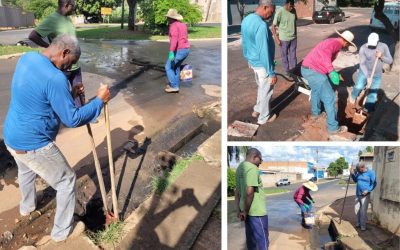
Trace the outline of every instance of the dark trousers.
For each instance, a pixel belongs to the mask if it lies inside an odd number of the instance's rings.
[[[296,53],[297,45],[297,38],[294,39],[290,41],[281,41],[281,47],[280,45],[283,69],[287,72],[295,67],[297,63],[297,57]]]
[[[63,70],[64,75],[66,76],[68,80],[71,85],[71,88],[79,84],[82,84],[82,79],[81,68],[78,68],[78,69],[70,71],[65,70],[64,72]],[[82,104],[79,97],[76,97],[74,100],[75,104],[77,107],[81,107],[82,105]]]
[[[269,242],[268,220],[268,216],[266,215],[264,216],[249,216],[247,217],[245,222],[246,234],[246,241],[247,249],[250,250],[268,250]]]

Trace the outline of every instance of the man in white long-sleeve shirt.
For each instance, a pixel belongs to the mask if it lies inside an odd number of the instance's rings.
[[[386,44],[379,41],[379,37],[377,33],[371,33],[368,38],[368,42],[361,47],[359,52],[360,62],[360,67],[358,71],[358,76],[350,97],[350,102],[354,104],[361,90],[365,88],[367,82],[370,82],[370,89],[367,97],[365,106],[369,113],[370,112],[374,111],[375,103],[377,99],[377,93],[380,87],[381,82],[382,70],[383,63],[390,64],[394,61],[393,60],[388,47]],[[377,57],[378,58],[378,62],[373,76],[371,75],[374,63]]]

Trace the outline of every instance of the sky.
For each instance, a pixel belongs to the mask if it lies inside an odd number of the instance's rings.
[[[256,146],[257,149],[259,149],[263,157],[263,161],[298,161],[317,162],[317,148],[318,150],[318,166],[323,167],[328,167],[330,163],[343,156],[350,165],[353,162],[355,165],[358,161],[358,152],[365,150],[366,146],[344,146],[342,147],[334,146],[270,146]],[[231,164],[233,166],[237,165],[236,161]]]

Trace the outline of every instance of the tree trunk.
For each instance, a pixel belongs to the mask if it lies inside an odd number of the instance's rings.
[[[127,0],[127,2],[129,6],[128,26],[128,29],[131,30],[135,30],[135,24],[136,14],[137,4],[137,0]]]

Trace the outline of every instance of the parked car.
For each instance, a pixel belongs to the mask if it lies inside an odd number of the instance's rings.
[[[339,7],[331,6],[325,6],[319,11],[315,11],[312,18],[315,23],[324,22],[328,22],[331,24],[335,23],[337,21],[342,21],[342,22],[346,20],[345,14]]]
[[[385,2],[383,10],[383,13],[387,16],[394,27],[396,29],[400,28],[399,27],[400,19],[399,12],[400,14],[400,3],[398,2]],[[385,29],[385,27],[383,23],[377,19],[375,17],[375,11],[372,11],[370,22],[370,25],[371,29]]]
[[[283,185],[290,185],[290,181],[286,178],[284,179],[280,179],[280,180],[276,182],[276,185],[277,187]]]

